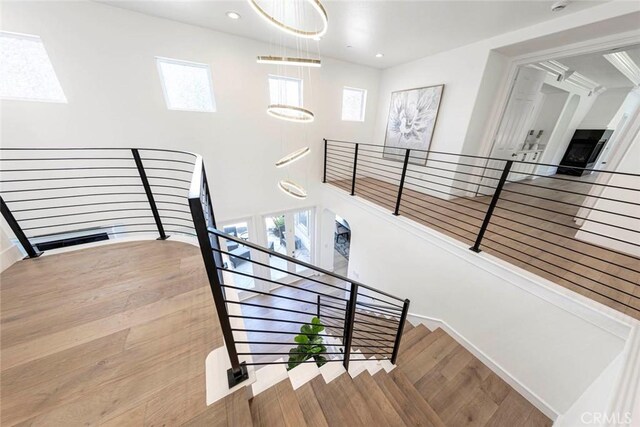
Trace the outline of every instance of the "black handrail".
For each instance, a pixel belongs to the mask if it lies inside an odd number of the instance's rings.
[[[582,182],[567,178],[530,173],[517,166],[526,165],[559,167],[557,165],[430,150],[395,148],[389,153],[385,146],[368,143],[326,139],[325,170],[326,182],[346,191],[358,187],[358,195],[390,210],[393,215],[404,215],[471,245],[469,249],[479,253],[482,248],[503,259],[545,276],[553,276],[559,284],[567,282],[583,289],[587,296],[604,297],[622,311],[631,311],[640,318],[640,293],[627,289],[627,285],[639,286],[640,258],[633,254],[640,246],[640,227],[612,222],[613,218],[640,221],[640,217],[629,210],[628,206],[640,206],[640,185],[597,182]],[[593,186],[597,189],[614,189],[619,193],[612,195],[550,187],[518,178],[529,176],[565,182],[570,181]],[[605,206],[586,206],[571,200],[560,200],[554,196],[563,192],[572,197],[578,196],[590,201],[602,201]],[[640,174],[571,167],[579,171],[605,173],[610,176],[640,179]],[[598,225],[600,229],[586,229],[574,224],[574,220]],[[597,237],[599,241],[578,240],[574,235],[579,231],[585,235]],[[583,208],[599,216],[593,218],[588,214],[578,215],[578,209]],[[603,246],[600,242],[626,245],[621,248]],[[354,164],[342,170],[344,157]],[[596,256],[591,250],[605,251],[606,255]],[[606,267],[615,265],[619,271],[614,272]],[[419,165],[410,159],[420,159]],[[359,174],[349,173],[357,169]]]
[[[276,351],[253,349],[264,343],[264,339],[236,340],[233,332],[296,335],[285,327],[308,324],[306,316],[316,311],[316,302],[269,292],[247,290],[258,296],[284,301],[291,305],[287,308],[270,303],[264,304],[228,299],[225,291],[243,289],[225,280],[226,275],[233,275],[310,293],[316,297],[319,311],[320,298],[324,297],[323,308],[332,312],[323,314],[324,321],[335,323],[328,327],[338,333],[346,352],[327,351],[328,362],[341,362],[348,370],[352,347],[365,355],[375,355],[395,360],[408,308],[408,301],[313,265],[225,233],[216,228],[214,209],[202,157],[194,153],[164,149],[128,148],[1,148],[0,169],[4,177],[1,201],[2,213],[29,257],[37,257],[40,253],[32,242],[35,238],[60,236],[69,233],[105,232],[111,236],[135,233],[152,234],[156,229],[162,240],[168,238],[167,232],[195,237],[199,245],[231,368],[227,373],[230,387],[248,379],[247,366],[276,363],[272,361],[242,361],[240,356],[260,356],[287,354]],[[222,249],[220,239],[230,242],[312,271],[313,278],[290,272],[292,276],[311,284],[312,288],[272,280],[270,276],[244,272],[228,267],[225,257],[233,259],[234,255]],[[228,305],[287,313],[287,318],[230,313]],[[246,322],[274,322],[283,326],[275,330],[258,327],[239,327],[230,319],[242,319]],[[49,180],[88,180],[78,185],[41,188],[39,182]],[[192,171],[173,167],[145,166],[148,162],[172,162],[192,166]],[[287,272],[281,268],[250,259],[259,271]],[[127,178],[123,184],[110,183],[92,184],[94,178],[103,180]],[[123,193],[106,189],[124,186],[134,188]],[[172,173],[189,173],[190,180],[175,177]],[[123,175],[119,170],[137,170],[138,175]],[[42,230],[41,235],[27,236],[25,231]],[[250,345],[250,350],[239,351],[237,344]],[[92,207],[65,214],[65,209]],[[172,216],[171,212],[183,213],[191,218]],[[165,184],[154,184],[156,179],[173,181]],[[185,209],[165,208],[166,204],[180,206]],[[5,155],[12,152],[29,153],[29,155]],[[75,175],[70,177],[58,175],[70,171]],[[293,341],[287,340],[279,345],[291,345]],[[48,212],[52,215],[35,214],[31,212]],[[12,162],[18,162],[20,167],[11,167]],[[28,193],[27,198],[13,195]],[[16,218],[9,206],[15,207]],[[116,230],[112,229],[116,225],[124,228]],[[153,176],[146,174],[150,170],[154,171]],[[317,334],[328,337],[332,334]],[[334,283],[345,283],[346,287]]]

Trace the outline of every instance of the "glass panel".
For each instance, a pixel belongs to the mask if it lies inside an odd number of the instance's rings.
[[[295,258],[304,262],[311,263],[311,210],[306,210],[304,211],[296,212],[294,215],[294,220]],[[296,273],[305,270],[306,268],[300,265],[296,265]]]
[[[284,255],[287,255],[285,217],[284,215],[265,218],[265,222],[267,233],[268,248]],[[285,271],[281,271],[270,269],[271,280],[278,280],[287,276],[287,261],[283,259],[273,256],[269,256],[269,265]]]
[[[225,240],[226,244],[225,250],[231,254],[228,261],[228,268],[232,270],[251,275],[254,274],[250,248],[233,241]],[[245,240],[249,240],[248,227],[247,221],[228,225],[223,227],[224,232],[240,239]],[[244,289],[254,289],[256,285],[254,279],[240,274],[234,274],[234,284]]]

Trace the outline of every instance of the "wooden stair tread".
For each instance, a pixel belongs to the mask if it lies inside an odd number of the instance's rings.
[[[441,329],[439,328],[420,339],[412,345],[403,349],[399,354],[397,362],[398,366],[402,366],[414,358],[414,357],[427,348],[446,333]],[[413,331],[412,331],[409,333],[410,335]],[[417,328],[413,330],[417,330]]]
[[[406,426],[402,419],[368,371],[365,371],[357,376],[353,380],[362,395],[366,397],[370,408],[375,408],[373,414],[375,419],[380,421],[385,420],[385,425],[393,427],[399,427]]]
[[[381,371],[372,376],[389,401],[407,426],[426,426],[435,427],[415,405],[415,402],[411,401],[402,391],[386,372]]]
[[[326,419],[313,389],[311,383],[307,383],[296,390],[298,401],[307,425],[310,427],[328,427],[329,425]]]
[[[309,382],[321,408],[328,425],[333,426],[338,426],[349,425],[348,421],[344,416],[343,412],[345,406],[345,402],[341,402],[335,398],[327,383],[326,384],[321,376],[317,376]]]
[[[289,379],[285,379],[251,399],[250,405],[253,422],[255,426],[289,426],[294,427],[307,425],[296,394]]]
[[[352,426],[356,425],[369,426],[375,425],[375,421],[366,402],[366,400],[359,392],[349,374],[345,373],[338,377],[328,385],[333,396],[342,402],[342,410],[344,414],[344,418],[348,420],[348,425]]]
[[[391,377],[400,389],[415,405],[434,426],[439,427],[445,427],[445,425],[435,411],[423,398],[406,376],[400,371],[397,369],[390,373]]]
[[[416,326],[408,332],[404,332],[401,341],[400,349],[399,354],[406,351],[416,343],[423,338],[431,333],[427,327],[421,324]]]
[[[412,383],[415,384],[436,365],[443,357],[452,352],[455,348],[460,346],[452,337],[443,332],[439,337],[428,346],[418,353],[413,353],[411,359],[402,364],[400,368],[408,377],[412,379]],[[420,348],[418,343],[412,349],[416,349]],[[424,339],[425,341],[434,335],[431,335]]]

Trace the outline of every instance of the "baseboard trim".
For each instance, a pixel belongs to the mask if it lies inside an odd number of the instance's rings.
[[[4,271],[16,262],[22,259],[23,256],[19,248],[13,243],[11,246],[0,252],[0,272]]]
[[[445,321],[435,318],[414,313],[408,313],[408,318],[412,324],[417,323],[423,323],[428,329],[433,330],[438,328],[442,329],[487,366],[503,380],[522,395],[526,399],[547,416],[554,421],[559,417],[560,413],[548,403],[507,371],[490,357],[453,328]]]

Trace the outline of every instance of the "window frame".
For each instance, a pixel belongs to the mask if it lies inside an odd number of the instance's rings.
[[[61,83],[50,56],[42,39],[40,36],[32,34],[19,33],[1,30],[0,33],[0,37],[6,36],[18,39],[23,39],[37,41],[41,44],[52,71],[57,84],[61,90],[62,99],[44,98],[30,98],[22,97],[0,96],[0,100],[7,101],[17,101],[40,102],[45,103],[68,104],[68,99]]]
[[[165,102],[167,109],[171,111],[184,111],[188,112],[211,113],[217,112],[217,105],[213,88],[213,84],[211,68],[209,64],[177,59],[168,57],[156,56],[155,58]],[[206,70],[212,104],[212,109],[208,110],[183,108],[172,108],[169,103],[169,98],[166,85],[166,80],[163,73],[161,63],[167,63],[176,65],[189,66],[204,69]]]
[[[298,91],[299,105],[292,105],[296,107],[303,107],[304,103],[303,104],[304,98],[304,80],[300,78],[285,76],[274,74],[268,74],[267,78],[268,84],[269,100],[269,104],[272,105],[278,104],[281,105],[290,105],[288,104],[274,103],[271,97],[271,79],[282,81],[292,81],[298,83],[299,90]]]
[[[358,88],[354,87],[347,86],[343,86],[342,96],[341,115],[341,120],[351,122],[364,122],[365,120],[366,113],[367,93],[367,89]],[[360,115],[360,119],[356,120],[352,119],[344,119],[344,98],[346,90],[355,91],[361,92],[363,94],[362,99]]]

